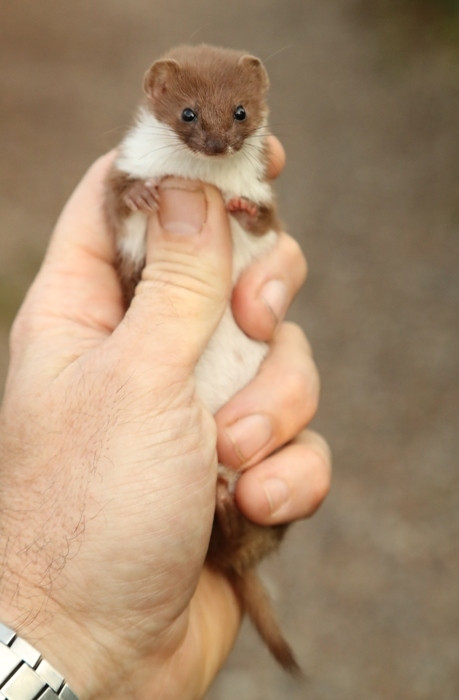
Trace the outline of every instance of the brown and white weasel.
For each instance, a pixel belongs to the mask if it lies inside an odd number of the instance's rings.
[[[156,206],[158,184],[165,176],[177,176],[211,183],[220,189],[230,214],[233,249],[233,284],[243,269],[273,246],[280,227],[273,201],[273,193],[266,176],[268,153],[266,141],[268,108],[265,99],[269,83],[266,71],[259,58],[237,51],[202,45],[197,47],[183,46],[169,52],[149,68],[144,79],[145,102],[139,111],[137,120],[120,145],[116,162],[107,180],[107,215],[116,240],[119,273],[127,305],[131,299],[145,262],[145,232],[148,213]],[[277,547],[287,526],[262,527],[247,520],[236,507],[233,495],[238,473],[220,464],[217,491],[215,517],[207,558],[208,564],[224,572],[231,581],[246,610],[269,649],[283,667],[293,672],[298,671],[298,665],[278,626],[268,597],[254,568],[261,559]],[[195,370],[197,393],[213,414],[254,377],[267,351],[267,344],[250,339],[236,326],[229,305]]]

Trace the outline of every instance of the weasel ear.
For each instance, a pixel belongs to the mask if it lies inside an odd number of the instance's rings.
[[[269,78],[267,72],[262,63],[257,57],[250,55],[244,55],[239,59],[238,64],[246,73],[246,74],[251,76],[261,88],[264,93],[269,89]]]
[[[155,62],[148,70],[145,75],[143,84],[144,90],[147,96],[152,99],[156,99],[167,92],[169,81],[173,79],[178,73],[181,65],[174,59],[163,59]]]

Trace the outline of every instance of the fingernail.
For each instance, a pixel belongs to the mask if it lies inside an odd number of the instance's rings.
[[[246,462],[262,448],[268,443],[272,436],[272,428],[270,420],[265,415],[259,414],[254,414],[241,419],[225,430],[233,445],[242,465]]]
[[[167,182],[159,188],[159,220],[163,229],[174,234],[184,236],[190,236],[198,234],[201,230],[206,219],[207,209],[206,200],[203,190],[191,183],[189,187],[184,184],[183,186]]]
[[[289,490],[286,483],[282,480],[277,478],[271,478],[262,483],[269,506],[271,514],[273,514],[281,508],[287,501],[289,497]]]
[[[267,282],[262,288],[259,296],[269,309],[277,323],[283,319],[287,309],[287,300],[288,296],[287,292],[287,288],[284,281],[274,279]]]

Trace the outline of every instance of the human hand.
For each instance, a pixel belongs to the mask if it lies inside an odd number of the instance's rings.
[[[207,185],[196,194],[198,215],[205,199],[206,221],[199,236],[175,236],[164,230],[154,216],[149,229],[148,264],[136,296],[124,319],[120,288],[113,267],[113,248],[101,215],[102,182],[110,157],[101,159],[85,177],[62,214],[42,268],[25,301],[12,331],[11,360],[0,425],[3,578],[0,590],[0,618],[30,640],[63,673],[80,697],[200,698],[231,647],[241,613],[226,579],[202,567],[213,515],[216,470],[215,423],[194,395],[193,368],[224,309],[230,286],[230,248],[226,214],[219,195]],[[272,424],[271,437],[243,466],[255,465],[245,471],[238,484],[238,500],[245,513],[265,523],[302,517],[315,509],[328,488],[328,457],[320,440],[306,433],[271,457],[269,453],[297,434],[312,415],[317,399],[317,376],[300,333],[289,326],[279,326],[270,353],[255,381],[223,408],[217,417],[219,450],[223,460],[238,467],[231,430],[235,419],[253,413],[263,395],[263,384],[269,379],[272,410],[266,419]],[[254,292],[256,279],[286,279],[290,273],[270,257],[264,274],[257,265],[252,275],[246,273],[234,297],[235,314],[246,331],[269,338],[274,333],[273,314]],[[292,496],[282,511],[271,511],[262,486],[265,475],[282,475],[297,496]],[[304,380],[284,393],[283,373],[287,351],[295,358],[288,370]],[[290,257],[298,282],[302,276],[302,260],[296,253]],[[301,417],[292,420],[294,405],[306,405]],[[259,304],[264,307],[255,324],[250,317]],[[285,307],[296,290],[297,282],[288,287]],[[179,192],[171,190],[172,203],[177,211]],[[279,243],[287,260],[287,237]],[[304,477],[309,475],[309,494],[305,494]],[[287,406],[286,420],[276,412]],[[240,301],[245,295],[248,300],[245,312]]]

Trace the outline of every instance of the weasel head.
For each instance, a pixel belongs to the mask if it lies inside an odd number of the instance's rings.
[[[179,47],[151,65],[145,76],[144,85],[148,106],[158,120],[172,128],[179,138],[193,153],[209,157],[228,156],[240,150],[249,136],[259,132],[260,138],[264,137],[264,127],[268,111],[265,98],[269,83],[266,71],[258,58],[241,52],[204,46],[196,47]]]

